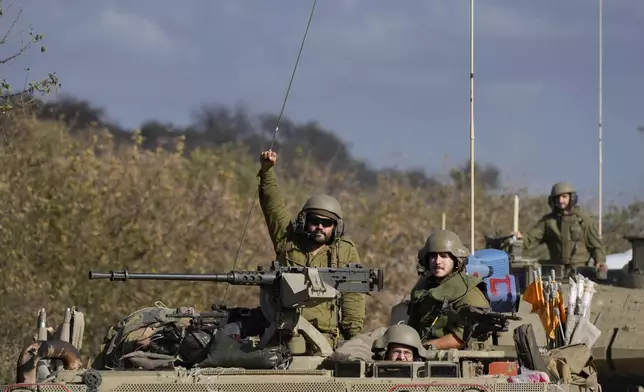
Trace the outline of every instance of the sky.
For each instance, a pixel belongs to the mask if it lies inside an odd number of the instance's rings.
[[[104,108],[111,119],[132,129],[151,118],[185,125],[201,104],[246,104],[251,111],[279,113],[313,3],[305,0],[190,0],[175,2],[160,0],[115,1],[77,0],[5,0],[2,28],[6,29],[21,6],[23,10],[19,26],[30,24],[45,36],[46,52],[32,51],[3,70],[11,81],[25,80],[24,67],[30,67],[33,79],[55,71],[62,83],[62,91]],[[315,120],[350,144],[352,153],[378,167],[423,168],[432,174],[468,160],[470,152],[470,65],[469,0],[318,0],[284,115],[298,122]],[[474,8],[475,84],[474,91],[475,161],[500,167],[507,184],[547,193],[554,182],[565,180],[576,184],[582,201],[596,200],[598,192],[598,1],[476,0]],[[644,0],[604,1],[603,45],[604,204],[634,200],[643,191],[644,135],[636,130],[644,121]]]

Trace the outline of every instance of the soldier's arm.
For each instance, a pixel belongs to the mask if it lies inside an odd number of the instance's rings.
[[[461,349],[465,347],[467,343],[465,336],[465,325],[451,324],[447,326],[450,333],[442,337],[429,342],[438,349],[456,348]],[[483,294],[478,288],[471,289],[466,296],[454,306],[456,310],[465,305],[475,306],[484,308],[488,308],[492,307]]]
[[[604,247],[598,231],[598,226],[594,219],[586,217],[584,221],[588,222],[588,226],[586,232],[586,245],[590,255],[593,259],[595,261],[595,265],[600,264],[604,264],[606,261],[606,256]]]
[[[360,334],[363,328],[366,310],[365,294],[359,293],[346,293],[342,295],[342,319],[340,324],[340,328],[344,338],[347,340]],[[360,261],[358,253],[352,242],[348,248],[348,255],[342,259],[347,261],[341,266],[344,266],[349,263],[359,263]]]
[[[277,183],[277,179],[273,167],[264,172],[261,169],[258,175],[260,179],[258,191],[259,201],[268,229],[269,235],[274,246],[275,251],[278,252],[285,238],[287,229],[290,222],[289,216],[287,212],[284,200],[281,194]]]
[[[466,347],[466,344],[462,340],[462,333],[460,339],[458,334],[454,332],[451,332],[439,338],[431,340],[424,341],[423,345],[428,348],[430,344],[436,349],[441,350],[445,350],[454,348],[457,349],[462,349]]]
[[[542,217],[532,228],[525,233],[522,234],[523,244],[523,249],[528,250],[534,247],[543,243],[544,241],[546,217]]]

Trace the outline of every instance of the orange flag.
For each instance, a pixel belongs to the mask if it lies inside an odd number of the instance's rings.
[[[544,328],[545,334],[552,339],[555,339],[555,332],[558,325],[558,321],[554,314],[554,307],[552,301],[542,307],[539,313],[540,319]]]
[[[528,286],[524,292],[522,299],[532,305],[531,313],[537,313],[545,304],[545,299],[544,299],[542,282],[539,280],[535,280]]]
[[[542,302],[538,290],[536,281],[530,284],[526,289],[523,295],[522,299],[526,302],[530,303],[532,305],[532,309],[531,313],[536,313],[541,306]]]
[[[522,299],[532,305],[531,313],[538,313],[546,335],[554,340],[556,335],[555,331],[559,324],[554,312],[555,307],[557,307],[561,310],[563,303],[560,292],[553,300],[551,299],[547,304],[546,302],[543,290],[543,282],[541,279],[537,279],[528,286],[524,292]]]
[[[543,281],[540,278],[537,282],[537,293],[539,297],[542,308],[546,303],[544,295]]]

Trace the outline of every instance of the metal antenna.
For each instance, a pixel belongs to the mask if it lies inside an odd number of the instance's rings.
[[[306,28],[298,53],[285,95],[273,134],[269,149],[272,150],[276,139],[290,91],[300,59],[313,16],[317,0],[314,0],[312,6]],[[249,211],[245,225],[232,269],[234,270],[239,259],[246,234],[254,206],[258,196],[258,192],[255,192]],[[226,287],[222,304],[225,304],[227,297],[228,290],[231,285],[227,285]]]
[[[474,127],[474,0],[470,0],[470,200],[470,208],[471,212],[470,227],[470,250],[472,254],[475,249],[475,181],[474,164],[475,160],[474,155],[474,143],[475,138]]]
[[[603,0],[598,0],[599,10],[598,26],[599,36],[599,55],[598,96],[598,174],[598,232],[600,239],[602,238],[603,204]]]

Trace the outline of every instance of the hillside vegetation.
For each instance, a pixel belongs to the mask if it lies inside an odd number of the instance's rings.
[[[160,301],[169,306],[189,305],[204,309],[222,300],[225,284],[131,281],[123,283],[88,280],[88,270],[126,269],[142,272],[208,273],[231,270],[257,183],[258,153],[268,136],[247,132],[243,140],[237,138],[244,128],[240,126],[235,137],[209,139],[207,143],[195,143],[215,134],[200,130],[169,130],[157,124],[157,135],[150,142],[151,126],[146,127],[148,139],[105,124],[98,118],[72,121],[69,116],[59,121],[50,104],[47,114],[17,115],[3,120],[0,150],[0,262],[3,282],[0,295],[0,352],[2,383],[12,381],[19,349],[36,333],[36,309],[45,307],[51,327],[60,323],[65,307],[80,306],[86,313],[84,353],[94,353],[108,327],[134,310]],[[469,190],[458,168],[450,181],[443,184],[423,174],[373,170],[355,162],[345,146],[342,153],[312,146],[333,136],[314,124],[299,125],[286,122],[291,139],[278,142],[277,152],[285,151],[283,160],[278,161],[277,172],[289,210],[295,214],[311,193],[330,190],[342,203],[345,213],[348,236],[354,240],[365,265],[385,268],[386,291],[369,297],[367,330],[386,322],[390,307],[409,291],[415,280],[415,255],[429,233],[441,225],[441,213],[447,213],[447,226],[469,242]],[[477,247],[482,247],[484,235],[510,232],[512,223],[512,198],[517,192],[521,197],[520,221],[524,230],[547,211],[545,196],[532,197],[519,190],[492,193],[493,181],[479,184],[476,203]],[[255,269],[258,264],[267,264],[274,255],[258,204],[253,211],[237,269]],[[609,251],[623,251],[629,247],[621,235],[642,232],[640,203],[621,208],[611,207],[605,218],[605,240]],[[231,286],[226,304],[256,306],[256,290]],[[302,135],[319,137],[313,144]]]

